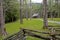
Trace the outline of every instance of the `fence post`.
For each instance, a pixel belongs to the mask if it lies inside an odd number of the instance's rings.
[[[21,32],[20,30],[21,34],[19,35],[21,35],[19,39],[20,40],[26,40],[26,35],[24,34],[26,34],[25,30],[21,28]]]
[[[26,40],[26,33],[24,29],[23,30],[23,37],[24,35],[23,40]]]
[[[55,32],[54,28],[51,28],[51,40],[56,40],[55,36]]]

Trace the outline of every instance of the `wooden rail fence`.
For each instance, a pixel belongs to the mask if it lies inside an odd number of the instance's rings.
[[[60,34],[59,32],[59,34],[54,32],[54,31],[52,28],[53,31],[49,32],[42,32],[34,30],[25,29],[21,29],[19,32],[12,35],[4,39],[5,40],[26,40],[26,36],[29,36],[38,38],[46,40],[60,40],[60,36],[59,38]],[[46,37],[36,34],[36,33],[48,34],[49,36],[50,37]],[[60,30],[55,30],[58,31]],[[35,33],[34,34],[34,32],[35,32]]]

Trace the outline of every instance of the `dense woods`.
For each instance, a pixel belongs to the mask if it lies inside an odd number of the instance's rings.
[[[4,10],[5,22],[7,23],[8,22],[12,22],[17,20],[19,16],[19,4],[17,0],[4,0],[4,4],[3,7],[4,5]]]
[[[17,32],[19,28],[22,26],[22,29],[23,27],[27,27],[28,28],[32,27],[31,29],[33,29],[34,28],[35,29],[34,27],[37,26],[36,28],[38,29],[39,27],[42,27],[40,29],[43,30],[41,29],[43,27],[43,28],[47,28],[48,29],[47,32],[48,30],[54,31],[55,32],[55,30],[54,29],[50,28],[50,25],[49,24],[51,24],[56,26],[56,24],[59,25],[60,24],[60,22],[57,21],[55,22],[56,19],[60,21],[59,17],[60,18],[60,0],[44,0],[41,3],[33,3],[32,0],[0,0],[0,37],[4,36],[4,37],[10,34],[6,32],[10,32],[10,33],[16,33],[12,31],[16,31]],[[53,19],[53,18],[56,18],[55,20],[51,20],[51,18]],[[23,31],[24,33],[23,33],[24,37],[26,36],[24,35],[25,33],[24,30]],[[11,22],[12,25],[11,26],[9,25],[10,23],[9,22]],[[8,26],[7,27],[5,27],[6,24],[8,24]],[[32,21],[32,19],[35,19],[33,20],[34,22],[31,22]],[[51,26],[52,28],[53,26]],[[51,34],[50,31],[49,32]],[[13,27],[13,30],[12,27]],[[27,19],[25,20],[25,19]],[[17,20],[19,20],[17,21]],[[36,23],[35,22],[36,21]],[[12,22],[14,22],[12,23]],[[40,22],[42,22],[40,23]],[[50,22],[52,22],[50,23]],[[26,23],[28,23],[26,24]],[[55,23],[57,23],[55,24]],[[23,24],[21,25],[21,24]],[[9,29],[9,28],[11,28]],[[6,30],[8,30],[6,31]],[[11,30],[11,32],[10,31]],[[36,18],[36,19],[35,18]],[[24,20],[23,20],[24,19]],[[36,20],[37,19],[37,20]],[[25,22],[24,22],[25,21]],[[18,23],[19,22],[19,23]],[[16,25],[15,24],[16,24]],[[34,25],[34,26],[33,25]],[[38,26],[37,25],[38,25]],[[19,27],[18,27],[19,26]],[[32,26],[33,26],[33,27]],[[16,27],[16,28],[15,27]],[[15,28],[15,29],[14,28]],[[12,30],[11,29],[12,29]],[[43,29],[44,30],[44,29]],[[51,29],[52,29],[52,30]],[[52,33],[53,34],[53,33]],[[55,34],[54,34],[55,35]],[[17,35],[18,36],[18,35]],[[23,39],[23,38],[22,39]]]
[[[5,22],[11,22],[17,20],[19,18],[19,10],[20,10],[20,7],[19,6],[20,6],[20,4],[19,1],[16,0],[4,0],[3,5],[4,7]],[[30,16],[32,16],[34,13],[39,13],[39,17],[43,17],[42,15],[43,15],[42,9],[43,7],[42,6],[43,4],[42,3],[39,4],[39,3],[31,3],[31,1],[30,2],[26,0],[24,2],[22,7],[24,8],[22,10],[23,10],[23,15],[22,16],[25,18],[25,17],[27,18],[30,17],[31,18]],[[47,6],[48,7],[48,17],[51,17],[52,18],[52,17],[60,17],[59,15],[60,15],[59,9],[60,10],[59,8],[60,8],[59,6],[60,6],[59,4],[58,1],[55,0],[48,0],[48,4],[47,4],[48,6]],[[31,6],[29,7],[29,6]],[[27,9],[28,8],[28,10]],[[52,8],[54,8],[52,9]],[[30,13],[30,12],[32,12]],[[54,1],[55,1],[55,2]],[[28,2],[29,2],[29,3]],[[29,4],[30,3],[30,4]],[[24,6],[24,7],[23,6]],[[20,15],[21,16],[21,15]],[[27,15],[27,16],[26,16]]]

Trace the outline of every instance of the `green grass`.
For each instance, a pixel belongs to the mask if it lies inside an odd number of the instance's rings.
[[[43,22],[39,20],[24,20],[24,23],[22,24],[20,24],[19,19],[18,21],[10,23],[9,23],[5,25],[8,33],[11,34],[12,34],[19,31],[21,27],[22,28],[25,28],[35,30],[41,30],[43,25]]]
[[[50,18],[48,20],[56,21],[60,22],[60,18],[52,18],[54,19]]]
[[[39,20],[25,20],[24,18],[24,23],[22,24],[21,25],[19,20],[15,22],[9,23],[8,23],[5,25],[8,33],[10,35],[15,33],[19,31],[21,29],[19,28],[24,28],[28,29],[37,30],[43,31],[42,26],[43,26],[43,22]],[[28,37],[27,40],[41,40],[37,38],[34,38]]]
[[[53,18],[48,18],[48,20],[60,22],[60,18],[55,18],[51,19]],[[51,25],[55,27],[60,27],[60,25],[56,23],[49,23],[49,25]]]
[[[6,30],[7,28],[8,36],[13,34],[19,31],[21,29],[19,28],[24,28],[34,30],[45,31],[49,31],[44,29],[43,28],[43,22],[39,20],[35,20],[31,19],[33,20],[28,20],[24,19],[23,22],[24,20],[23,24],[20,24],[20,21],[18,19],[17,21],[5,24]],[[40,39],[32,37],[27,37],[27,40],[40,40]],[[49,25],[51,25],[51,24],[50,22]],[[52,25],[56,25],[54,24],[53,24]],[[42,39],[41,38],[41,40],[42,40]]]
[[[56,23],[50,23],[52,22],[48,23],[50,25],[48,26],[56,27],[60,27],[60,25]]]
[[[40,39],[33,37],[28,36],[26,40],[43,40],[41,39]]]

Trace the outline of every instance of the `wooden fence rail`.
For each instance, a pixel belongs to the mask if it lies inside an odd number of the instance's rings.
[[[24,33],[22,29],[20,32],[19,30],[19,32],[12,35],[4,39],[5,40],[22,40],[24,37]]]
[[[42,32],[34,30],[25,29],[21,29],[19,32],[12,35],[4,39],[5,40],[26,40],[26,36],[29,36],[38,38],[46,40],[60,40],[60,38],[56,36],[60,36],[60,34],[55,34],[57,33],[52,34],[49,32]],[[37,33],[44,34],[48,34],[49,36],[50,37],[46,37],[36,34]]]

